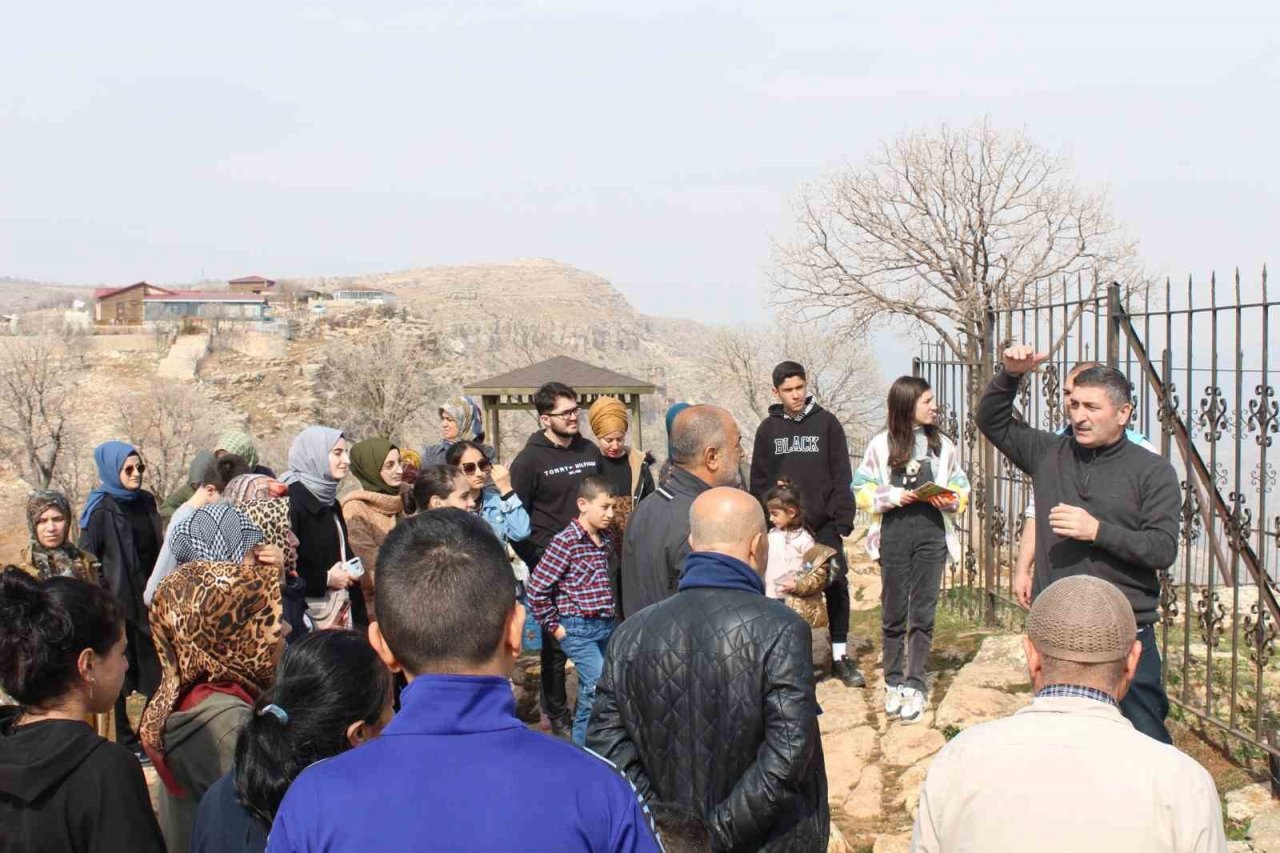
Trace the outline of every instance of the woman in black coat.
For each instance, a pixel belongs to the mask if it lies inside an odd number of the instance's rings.
[[[100,483],[89,495],[80,519],[81,530],[80,547],[98,558],[108,585],[116,599],[123,618],[129,667],[115,707],[117,742],[133,751],[142,762],[146,760],[140,741],[130,725],[126,708],[126,698],[133,690],[149,697],[159,683],[160,666],[151,635],[143,593],[164,539],[154,496],[141,488],[145,466],[135,448],[125,442],[109,441],[94,449]]]
[[[332,591],[347,590],[350,595],[351,618],[357,627],[367,627],[368,621],[363,599],[359,592],[359,578],[347,570],[346,563],[355,556],[349,544],[347,530],[337,498],[338,484],[349,470],[350,460],[346,440],[339,430],[314,425],[306,429],[295,439],[289,453],[289,468],[280,479],[289,486],[291,527],[299,542],[297,570],[305,585],[305,595],[315,603]]]

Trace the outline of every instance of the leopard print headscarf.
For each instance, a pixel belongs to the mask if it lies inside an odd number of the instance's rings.
[[[231,682],[256,698],[274,679],[274,653],[282,638],[282,594],[277,568],[194,561],[181,566],[159,584],[150,612],[151,631],[162,668],[161,683],[144,708],[139,733],[145,747],[163,756],[165,724],[184,693],[196,683]]]
[[[290,575],[296,573],[298,540],[292,531],[289,515],[290,502],[287,497],[261,500],[248,500],[236,502],[235,506],[263,533],[263,543],[278,546],[285,555],[285,572]]]

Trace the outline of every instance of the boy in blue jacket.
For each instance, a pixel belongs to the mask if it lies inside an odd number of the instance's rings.
[[[432,510],[401,522],[387,537],[378,554],[377,621],[369,627],[370,643],[393,671],[404,672],[409,682],[401,695],[401,710],[376,740],[308,768],[294,782],[278,810],[268,842],[268,853],[332,850],[463,851],[564,851],[642,853],[659,850],[648,813],[630,784],[613,766],[584,750],[528,729],[516,716],[509,678],[520,650],[524,618],[504,552],[483,520],[459,509]]]

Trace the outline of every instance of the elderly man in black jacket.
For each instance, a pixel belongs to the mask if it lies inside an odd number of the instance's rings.
[[[673,464],[669,476],[659,488],[640,503],[629,519],[624,539],[618,581],[615,585],[623,618],[628,618],[648,606],[674,594],[685,560],[689,553],[689,510],[696,498],[712,487],[736,485],[740,479],[739,466],[743,458],[740,431],[730,412],[718,407],[702,405],[687,408],[679,413],[672,426],[669,442]]]
[[[690,509],[693,552],[687,558],[677,594],[627,619],[614,634],[599,683],[586,745],[625,771],[644,798],[681,805],[705,817],[716,851],[819,851],[827,849],[829,826],[827,790],[811,656],[811,631],[802,618],[782,602],[764,597],[763,573],[768,550],[763,509],[746,491],[716,487],[701,494]]]

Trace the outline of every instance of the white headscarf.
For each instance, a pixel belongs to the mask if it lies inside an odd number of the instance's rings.
[[[308,491],[322,503],[329,505],[335,503],[339,481],[330,475],[329,455],[334,447],[344,436],[342,432],[333,428],[321,426],[311,426],[303,430],[292,443],[288,459],[288,468],[279,479],[286,484],[301,482]]]

